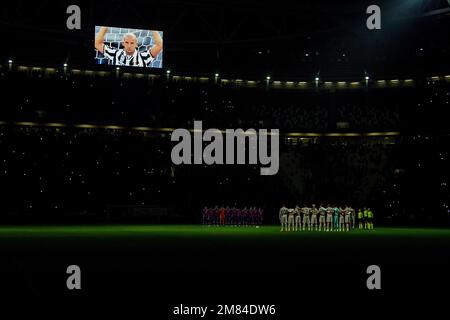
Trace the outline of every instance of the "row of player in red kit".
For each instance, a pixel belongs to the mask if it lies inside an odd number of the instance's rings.
[[[249,208],[245,207],[243,209],[234,207],[230,208],[229,206],[223,207],[219,207],[209,208],[205,206],[202,210],[202,223],[205,225],[234,225],[238,226],[243,225],[261,225],[263,221],[263,213],[264,213],[262,208],[252,207]]]

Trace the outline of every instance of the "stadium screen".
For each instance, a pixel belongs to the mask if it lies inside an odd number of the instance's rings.
[[[140,67],[151,68],[163,68],[163,40],[163,31],[145,30],[117,27],[95,26],[95,64],[102,64],[120,66]]]

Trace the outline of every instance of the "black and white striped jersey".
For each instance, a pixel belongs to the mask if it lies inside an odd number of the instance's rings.
[[[113,48],[105,44],[104,45],[103,50],[103,54],[106,58],[110,60],[113,65],[122,66],[150,67],[155,58],[151,56],[149,51],[140,52],[137,50],[131,55],[127,55],[124,49],[119,49]]]

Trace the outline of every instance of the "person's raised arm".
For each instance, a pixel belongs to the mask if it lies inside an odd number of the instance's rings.
[[[149,49],[151,56],[156,59],[157,55],[162,51],[163,47],[163,41],[158,31],[152,31],[153,38],[154,42],[153,46]]]
[[[101,27],[100,30],[95,39],[95,48],[100,52],[103,54],[104,52],[104,42],[105,34],[107,33],[108,29],[107,27]]]

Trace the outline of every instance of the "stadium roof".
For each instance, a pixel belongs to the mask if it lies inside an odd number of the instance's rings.
[[[0,16],[0,33],[7,42],[1,53],[3,62],[12,58],[25,64],[54,62],[56,66],[66,61],[85,68],[92,64],[94,29],[95,25],[119,26],[137,28],[158,29],[164,31],[164,65],[178,71],[187,73],[210,74],[216,72],[236,77],[247,75],[260,78],[267,75],[304,76],[318,73],[322,76],[343,77],[359,75],[365,72],[381,76],[396,74],[420,74],[450,71],[449,53],[450,25],[449,3],[445,0],[424,1],[384,0],[376,2],[382,8],[382,30],[370,31],[366,26],[368,1],[310,1],[291,2],[219,0],[159,1],[96,1],[80,5],[82,12],[82,29],[78,31],[67,31],[65,24],[67,18],[66,7],[70,4],[51,1],[41,1],[30,7],[30,3],[18,0],[4,4]]]

